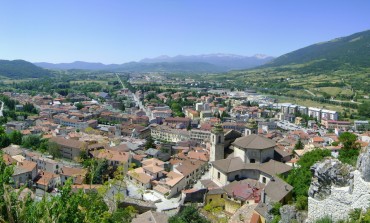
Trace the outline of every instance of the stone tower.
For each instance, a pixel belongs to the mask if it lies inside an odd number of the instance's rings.
[[[217,160],[224,159],[224,132],[222,127],[221,124],[217,123],[218,124],[215,124],[211,131],[211,141],[210,160],[211,162]]]

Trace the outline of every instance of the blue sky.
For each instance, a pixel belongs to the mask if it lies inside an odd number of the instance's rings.
[[[370,1],[310,0],[253,0],[133,0],[129,1],[123,0],[37,0],[31,1],[11,0],[0,0],[0,59],[23,59],[33,62],[70,62],[78,60],[91,62],[120,63],[139,60],[143,58],[164,55],[174,56],[179,54],[186,55],[217,53],[228,53],[251,56],[258,53],[277,56],[308,45],[370,29]]]

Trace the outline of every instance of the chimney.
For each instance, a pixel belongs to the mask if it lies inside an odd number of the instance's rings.
[[[261,193],[261,199],[262,203],[266,203],[266,198],[265,189],[263,189]]]

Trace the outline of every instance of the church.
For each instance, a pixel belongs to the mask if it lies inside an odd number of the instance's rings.
[[[252,179],[257,180],[263,184],[267,184],[279,175],[286,175],[291,169],[292,167],[278,161],[274,160],[275,148],[276,143],[272,140],[259,135],[254,134],[241,137],[232,142],[230,146],[233,150],[233,153],[226,158],[225,155],[225,137],[223,129],[220,124],[216,124],[211,132],[211,142],[210,159],[211,165],[210,174],[211,179],[218,187],[222,187],[234,181],[237,181],[245,179]]]

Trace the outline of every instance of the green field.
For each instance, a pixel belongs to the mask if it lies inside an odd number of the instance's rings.
[[[324,103],[320,103],[316,101],[308,100],[301,99],[297,98],[282,96],[270,96],[279,100],[277,101],[280,103],[291,103],[308,107],[313,107],[324,108],[329,110],[333,110],[339,112],[343,112],[345,108],[341,106],[337,105],[330,104]],[[350,109],[351,112],[356,112],[356,109]]]
[[[108,81],[98,80],[79,80],[75,81],[71,81],[71,83],[81,84],[88,83],[97,83],[103,85],[108,85]]]
[[[353,94],[351,90],[346,88],[347,89],[345,89],[338,87],[319,87],[321,88],[316,88],[311,91],[313,91],[318,93],[319,95],[322,91],[323,92],[331,96],[335,96],[334,97],[340,94],[343,95],[347,96],[351,96]]]

